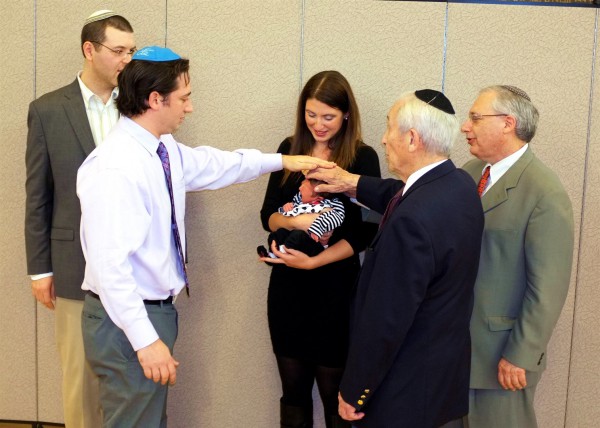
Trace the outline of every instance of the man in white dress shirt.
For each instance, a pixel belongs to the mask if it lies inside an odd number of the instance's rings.
[[[167,386],[175,383],[178,363],[172,356],[177,331],[177,313],[171,301],[187,284],[184,256],[185,240],[185,192],[220,188],[284,168],[297,171],[333,164],[306,156],[283,156],[279,154],[263,154],[256,150],[223,151],[206,146],[191,148],[176,142],[171,134],[180,126],[187,114],[193,111],[188,61],[167,48],[152,46],[139,50],[119,76],[120,91],[117,103],[121,118],[102,146],[93,151],[78,172],[77,191],[82,207],[81,241],[87,264],[82,289],[88,291],[83,309],[83,329],[86,357],[100,380],[105,427],[166,427]]]
[[[62,392],[64,421],[67,428],[101,428],[102,418],[99,396],[98,380],[86,362],[81,329],[81,319],[84,297],[81,287],[84,275],[85,262],[79,238],[80,218],[80,204],[76,194],[76,178],[78,169],[87,157],[104,139],[119,117],[115,101],[118,93],[117,76],[130,60],[136,48],[132,26],[125,18],[112,11],[101,10],[91,14],[85,21],[81,31],[81,50],[83,57],[83,68],[70,84],[39,97],[30,104],[28,115],[27,149],[25,158],[27,174],[26,189],[25,237],[28,273],[31,277],[31,290],[38,302],[54,312],[55,336],[62,372]]]

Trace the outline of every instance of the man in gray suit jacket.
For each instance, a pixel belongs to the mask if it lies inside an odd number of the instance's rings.
[[[32,102],[29,107],[26,164],[27,169],[25,231],[28,274],[32,276],[32,293],[39,302],[55,312],[55,333],[62,366],[64,418],[67,428],[100,427],[102,422],[97,380],[85,360],[81,327],[81,314],[83,306],[84,293],[81,289],[85,263],[80,244],[80,205],[75,190],[77,171],[89,153],[99,144],[119,117],[114,100],[117,94],[117,76],[130,60],[135,48],[133,29],[127,20],[111,11],[101,10],[86,18],[81,35],[81,47],[84,58],[83,70],[71,84],[47,94]]]
[[[557,175],[535,157],[528,145],[535,133],[539,113],[525,92],[515,87],[502,85],[483,88],[469,112],[469,117],[462,127],[472,154],[477,158],[466,163],[463,168],[478,182],[485,218],[485,226],[471,322],[472,356],[468,426],[472,428],[513,428],[537,426],[533,405],[535,388],[546,365],[546,348],[566,297],[570,280],[573,246],[573,217],[571,203]]]

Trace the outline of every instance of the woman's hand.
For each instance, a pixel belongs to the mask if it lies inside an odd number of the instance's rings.
[[[271,248],[271,252],[279,258],[274,259],[269,257],[260,257],[259,260],[264,262],[268,262],[274,264],[285,264],[286,266],[298,269],[310,270],[316,267],[312,258],[300,251],[288,248],[284,246],[285,253],[279,251],[279,245],[274,241],[272,241]]]

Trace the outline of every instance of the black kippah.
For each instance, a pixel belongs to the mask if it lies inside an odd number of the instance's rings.
[[[448,98],[441,92],[435,90],[429,89],[424,89],[415,91],[415,96],[422,101],[446,113],[451,114],[455,114],[455,110],[454,110],[452,105]]]

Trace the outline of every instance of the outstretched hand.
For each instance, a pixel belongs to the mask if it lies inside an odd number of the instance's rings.
[[[336,166],[332,168],[317,168],[309,172],[306,177],[310,179],[317,179],[325,182],[328,184],[320,184],[315,187],[315,191],[320,193],[324,192],[333,193],[344,193],[350,197],[356,197],[356,190],[360,176],[360,175],[350,173],[342,168]]]
[[[320,168],[327,169],[333,168],[337,165],[333,162],[327,161],[319,158],[303,155],[283,155],[282,158],[283,168],[295,172],[312,170],[316,168]]]

